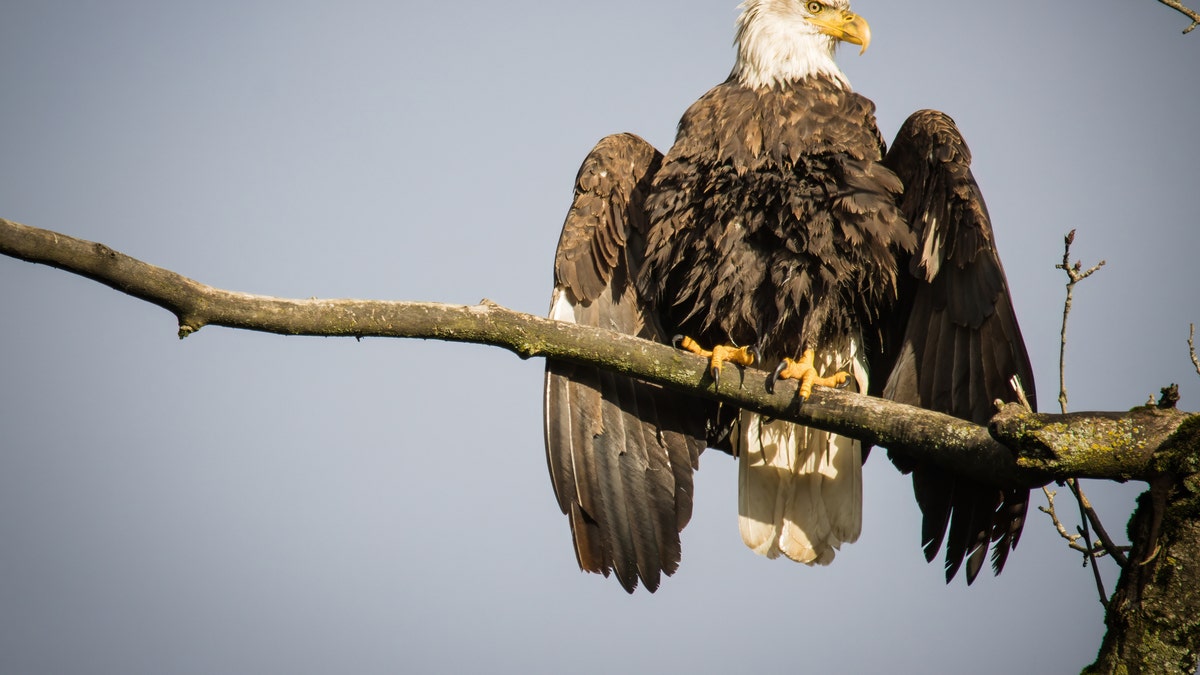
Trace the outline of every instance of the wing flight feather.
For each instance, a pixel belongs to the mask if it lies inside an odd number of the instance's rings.
[[[680,558],[679,533],[691,517],[692,476],[704,446],[705,404],[653,385],[590,367],[548,360],[545,384],[545,424],[547,461],[559,506],[569,519],[580,569],[603,574],[615,573],[622,586],[631,593],[640,581],[650,592],[677,569]],[[641,266],[647,221],[644,209],[645,194],[663,156],[638,136],[623,134],[603,138],[585,160],[577,176],[574,200],[563,227],[555,262],[555,285],[551,318],[610,329],[659,341],[666,341],[651,305],[638,295],[633,282]]]
[[[1009,379],[1016,374],[1034,404],[1032,371],[1013,308],[986,207],[970,168],[970,153],[954,122],[943,113],[928,110],[915,112],[905,123],[883,161],[905,184],[900,206],[918,238],[918,246],[908,265],[909,274],[902,284],[899,317],[908,323],[896,330],[902,337],[882,395],[984,424],[991,417],[994,399],[1016,400]],[[998,574],[1018,540],[1028,503],[1028,490],[969,481],[895,453],[888,453],[901,470],[912,473],[916,498],[923,514],[922,545],[930,561],[945,542],[947,582],[953,578],[965,561],[968,584],[974,581],[992,544],[994,570]]]

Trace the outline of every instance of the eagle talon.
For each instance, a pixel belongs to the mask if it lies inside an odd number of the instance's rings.
[[[811,394],[814,384],[829,387],[842,387],[849,381],[849,374],[844,371],[839,371],[828,377],[823,377],[818,374],[813,364],[815,356],[814,350],[806,349],[799,360],[794,360],[786,358],[778,365],[772,375],[767,378],[765,385],[767,392],[773,394],[775,383],[780,379],[798,379],[800,383],[797,395],[802,402],[808,399]]]
[[[734,347],[722,345],[715,346],[711,351],[704,349],[690,337],[682,335],[677,335],[672,338],[672,345],[677,348],[689,351],[703,357],[710,359],[709,373],[715,384],[719,384],[722,367],[725,362],[730,362],[742,366],[749,366],[755,362],[757,349],[745,347]]]

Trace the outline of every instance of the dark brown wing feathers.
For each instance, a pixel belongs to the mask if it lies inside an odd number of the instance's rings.
[[[643,206],[646,191],[662,160],[662,155],[642,139],[632,134],[619,134],[603,138],[588,155],[577,174],[574,200],[561,234],[555,260],[555,283],[569,289],[578,303],[589,303],[599,297],[609,283],[615,270],[623,267],[622,257],[627,254],[626,243],[628,235],[643,236],[646,228]]]
[[[704,405],[647,383],[584,366],[551,361],[547,363],[545,411],[547,460],[559,505],[570,521],[579,567],[606,575],[614,571],[621,585],[631,593],[640,580],[648,590],[656,590],[663,574],[673,574],[680,560],[679,532],[691,516],[692,475],[704,446]],[[639,298],[630,279],[640,268],[646,222],[644,207],[645,192],[663,157],[636,135],[624,134],[604,138],[587,157],[577,177],[575,197],[562,232],[555,263],[557,293],[569,314],[558,318],[664,341],[651,307]]]
[[[908,264],[909,276],[901,285],[901,296],[895,329],[903,338],[882,395],[984,424],[991,417],[994,399],[1015,400],[1009,378],[1018,375],[1032,403],[1034,387],[1032,371],[1015,316],[984,201],[970,170],[970,153],[952,119],[936,111],[918,111],[906,121],[883,162],[898,175],[906,188],[899,205],[917,237],[917,251]],[[938,469],[890,452],[899,469],[912,472],[917,501],[923,513],[922,542],[929,560],[945,542],[947,580],[952,579],[965,561],[968,584],[973,581],[983,564],[989,545],[993,545],[993,567],[998,574],[1019,537],[1028,502],[1028,490],[989,486],[959,478]]]

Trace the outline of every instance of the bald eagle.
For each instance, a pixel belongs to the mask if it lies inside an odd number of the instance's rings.
[[[982,196],[969,168],[970,153],[951,117],[924,109],[907,118],[889,150],[876,125],[873,102],[854,92],[833,58],[840,41],[868,47],[871,30],[844,0],[744,0],[736,28],[736,62],[729,77],[693,104],[680,120],[676,141],[665,156],[635,134],[602,138],[582,163],[556,253],[551,317],[665,342],[680,334],[689,345],[734,347],[734,360],[754,368],[805,355],[812,370],[859,391],[984,423],[995,399],[1014,400],[1013,375],[1032,393],[1033,379]],[[651,592],[679,566],[681,532],[691,516],[694,471],[704,447],[722,448],[738,457],[739,529],[745,544],[759,554],[824,566],[861,532],[863,446],[855,440],[720,405],[590,367],[552,361],[547,364],[544,404],[547,461],[557,501],[569,521],[580,569],[615,577],[631,593],[640,581]],[[968,584],[975,580],[990,550],[996,574],[1020,537],[1029,491],[975,482],[893,452],[893,462],[911,477],[923,517],[921,544],[930,562],[944,545],[947,583],[964,564]]]

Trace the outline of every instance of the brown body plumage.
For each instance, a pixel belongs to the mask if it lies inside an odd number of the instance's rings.
[[[672,330],[685,332],[711,344],[721,342],[757,346],[768,361],[797,356],[805,346],[862,330],[896,301],[899,256],[913,251],[916,241],[895,204],[902,187],[896,175],[879,164],[883,151],[871,102],[823,76],[814,76],[786,87],[754,90],[732,79],[704,95],[682,118],[677,141],[655,175],[645,206],[650,222],[641,285],[644,297],[651,298]]]

